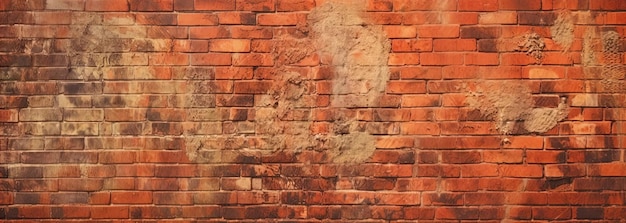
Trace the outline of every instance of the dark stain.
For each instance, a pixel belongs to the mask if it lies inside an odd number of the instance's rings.
[[[139,219],[142,218],[142,209],[140,208],[133,208],[131,211],[131,218],[135,219]]]
[[[608,151],[587,151],[583,154],[585,154],[585,162],[588,163],[604,163],[608,162],[619,161],[620,159],[620,151],[614,150],[616,151],[610,150]]]
[[[281,193],[281,201],[285,204],[299,204],[304,205],[302,204],[307,204],[307,196],[306,192],[301,191],[298,191],[294,192],[287,192]]]
[[[567,159],[567,154],[564,150],[564,152],[560,152],[557,156],[556,158],[558,163],[566,163]]]
[[[563,178],[547,178],[545,182],[544,183],[543,188],[555,189],[561,186],[566,185],[572,184],[573,180],[574,179],[570,177],[567,177]]]
[[[231,112],[231,120],[234,121],[244,121],[248,119],[248,112],[250,112],[246,109],[233,109]]]
[[[238,163],[247,164],[260,164],[261,162],[261,158],[257,156],[251,155],[239,154],[236,159],[237,164]]]
[[[0,208],[0,219],[6,219],[6,208]]]
[[[8,171],[7,167],[0,167],[0,178],[8,178]]]
[[[118,95],[113,95],[115,96],[100,96],[93,98],[94,102],[93,102],[95,107],[113,107],[118,108],[125,107],[126,103],[123,97]],[[74,100],[73,99],[75,98],[69,98],[70,103],[75,104],[73,105],[81,104],[83,103],[77,103],[78,99]]]
[[[599,104],[599,106],[608,108],[612,108],[619,107],[624,104],[620,103],[620,102],[619,98],[615,98],[617,97],[613,95],[600,95],[598,100]]]
[[[6,54],[4,55],[0,55],[0,66],[5,67],[28,67],[32,65],[32,59],[30,55],[22,55],[10,54]]]
[[[243,25],[255,25],[256,23],[256,13],[241,13],[240,16],[240,21],[241,21]]]
[[[554,137],[549,139],[550,143],[550,144],[553,148],[560,149],[565,149],[569,148],[569,143],[570,145],[569,139],[570,141],[569,137]]]

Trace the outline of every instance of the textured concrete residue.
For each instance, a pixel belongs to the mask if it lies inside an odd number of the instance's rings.
[[[331,107],[337,108],[344,107],[358,108],[363,107],[376,107],[379,99],[384,94],[389,75],[389,69],[387,65],[391,46],[389,41],[380,26],[371,25],[362,15],[364,8],[363,2],[351,2],[329,1],[313,10],[308,17],[308,21],[313,41],[317,47],[322,59],[322,63],[329,64],[334,71],[334,75],[332,86]],[[334,131],[331,142],[335,142],[335,150],[331,152],[334,162],[341,163],[359,163],[365,161],[373,154],[375,147],[375,138],[370,134],[358,130],[356,118],[344,116],[334,122],[335,129],[343,129],[339,131]]]
[[[622,92],[624,88],[624,76],[626,73],[625,67],[622,63],[622,55],[620,52],[621,45],[621,41],[620,37],[618,33],[614,31],[608,31],[602,33],[602,46],[603,60],[604,62],[601,77],[602,78],[601,83],[604,89],[609,92]]]
[[[489,81],[478,84],[475,90],[468,93],[466,102],[470,108],[478,110],[485,116],[492,118],[495,122],[496,128],[503,134],[543,133],[555,127],[558,123],[566,117],[568,107],[563,100],[556,108],[535,108],[530,88],[525,84],[518,81]]]
[[[389,70],[387,66],[390,48],[390,43],[380,26],[369,25],[366,20],[361,17],[361,13],[364,11],[363,4],[338,3],[340,1],[331,1],[318,7],[311,12],[308,17],[313,39],[319,50],[323,59],[329,58],[330,61],[322,61],[332,66],[336,74],[333,80],[333,96],[331,104],[335,107],[343,107],[347,105],[357,107],[369,107],[377,105],[377,100],[384,92],[389,75]],[[352,101],[348,104],[345,95],[349,94],[357,97],[349,97]]]
[[[559,14],[552,27],[550,27],[552,38],[558,45],[562,47],[563,51],[569,51],[570,48],[574,40],[574,24],[573,19],[571,14],[567,12],[563,12]]]

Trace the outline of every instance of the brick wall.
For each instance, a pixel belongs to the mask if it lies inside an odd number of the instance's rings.
[[[1,221],[43,220],[57,221],[130,220],[151,219],[177,221],[240,222],[247,218],[287,222],[427,222],[624,221],[626,217],[626,123],[625,66],[626,2],[621,0],[393,0],[342,1],[320,0],[0,0],[0,217]]]

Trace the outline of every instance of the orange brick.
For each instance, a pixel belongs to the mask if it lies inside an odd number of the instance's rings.
[[[391,94],[409,94],[414,93],[418,94],[425,93],[426,91],[426,85],[425,81],[390,81],[387,86],[387,92]]]
[[[421,1],[407,0],[393,0],[393,6],[395,11],[427,11],[434,10],[451,11],[455,11],[457,8],[456,1],[452,0],[440,0],[442,1],[434,0],[425,0]]]
[[[405,122],[400,124],[400,130],[401,134],[406,135],[439,135],[440,133],[440,129],[439,124],[430,122]]]
[[[458,7],[459,11],[494,11],[498,10],[499,5],[498,4],[498,0],[458,0]]]
[[[490,13],[485,13],[480,15],[479,18],[479,23],[482,24],[517,24],[517,13],[515,12],[492,12]]]
[[[460,26],[458,25],[421,25],[423,26],[418,26],[418,37],[423,38],[455,38],[459,37],[460,31]]]
[[[309,11],[313,9],[316,5],[316,1],[314,0],[276,0],[276,10],[280,12],[285,11]]]
[[[192,54],[191,57],[191,62],[190,60],[191,65],[231,65],[232,61],[231,54],[221,53],[212,53],[208,54]]]
[[[236,9],[242,11],[251,11],[268,12],[275,11],[276,0],[259,0],[255,1],[241,0],[236,0]]]
[[[401,65],[415,65],[419,64],[419,54],[415,53],[390,53],[389,58],[388,65],[392,66]]]
[[[412,12],[404,13],[403,20],[403,24],[412,25],[434,24],[438,24],[441,23],[441,18],[440,13],[435,12],[431,12],[425,11],[427,12]],[[452,23],[455,24],[457,23]]]
[[[498,65],[499,63],[499,54],[495,53],[469,53],[465,54],[465,64],[468,65]]]
[[[440,106],[440,96],[438,95],[403,95],[402,98],[402,107],[435,107]]]
[[[173,11],[174,6],[173,1],[174,0],[131,0],[129,1],[130,9],[133,11]]]
[[[276,26],[282,26],[295,25],[303,22],[306,20],[306,16],[304,14],[296,13],[281,13],[279,14],[262,14],[258,15],[257,21],[259,25]]]
[[[194,2],[194,8],[197,10],[203,10],[220,11],[224,11],[235,10],[235,0],[193,0]]]
[[[499,8],[502,10],[537,10],[541,9],[542,5],[542,1],[540,0],[500,0],[499,3]]]
[[[252,25],[256,24],[256,14],[248,12],[223,12],[217,14],[219,22],[219,24],[228,25]]]
[[[250,53],[248,54],[234,54],[233,57],[233,65],[238,66],[273,66],[274,64],[274,59],[272,55],[271,54],[255,53]]]
[[[478,22],[479,14],[475,12],[443,12],[441,16],[442,16],[442,22],[445,24],[452,24],[469,25],[478,24]]]
[[[218,23],[218,16],[213,14],[201,13],[181,13],[177,15],[178,17],[178,25],[205,25],[210,26],[219,24]]]
[[[88,11],[129,11],[129,6],[127,0],[88,0],[90,1],[86,1],[85,10]]]
[[[417,35],[417,28],[414,26],[384,26],[383,29],[387,35],[387,37],[392,39],[399,38],[415,38]]]
[[[410,40],[404,39],[396,39],[391,41],[392,49],[393,52],[425,52],[432,51],[433,46],[432,44],[432,40],[428,39],[419,39],[415,40],[415,39]]]
[[[248,39],[213,39],[215,40],[210,40],[209,45],[209,51],[216,52],[250,52],[251,41]]]
[[[501,64],[504,65],[530,65],[538,63],[536,59],[531,56],[527,55],[523,53],[503,53],[505,54],[501,54]]]
[[[442,69],[439,67],[433,67],[427,66],[429,67],[418,66],[414,67],[404,66],[405,67],[398,68],[398,69],[400,73],[400,78],[404,80],[410,79],[423,80],[428,80],[441,79],[442,75]],[[391,71],[395,73],[395,69]]]
[[[475,39],[434,39],[433,42],[433,50],[437,52],[437,51],[444,52],[467,51],[476,51],[476,49],[477,43]]]
[[[371,11],[386,12],[392,11],[393,7],[393,3],[392,0],[367,0],[367,4],[366,9],[367,11]]]
[[[460,65],[464,63],[464,55],[459,53],[425,53],[421,54],[421,64],[424,65]]]
[[[206,39],[223,38],[227,38],[231,37],[230,31],[227,28],[219,26],[220,27],[217,26],[213,27],[193,27],[189,29],[189,34],[192,39]]]

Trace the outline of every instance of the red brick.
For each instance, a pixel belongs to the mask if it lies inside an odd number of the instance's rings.
[[[238,66],[273,66],[274,64],[274,59],[272,55],[271,54],[255,53],[250,53],[248,54],[234,54],[233,57],[233,65]]]
[[[284,26],[295,25],[301,23],[305,20],[305,18],[304,14],[294,13],[281,13],[279,14],[262,14],[258,15],[257,19],[258,25],[267,26]]]
[[[194,9],[199,10],[221,11],[224,11],[235,10],[235,6],[236,4],[235,0],[193,0],[194,2]]]
[[[421,64],[424,65],[460,65],[464,63],[464,55],[459,53],[425,53],[421,54]]]
[[[129,1],[130,9],[133,11],[173,11],[174,6],[173,1],[174,0],[131,0]]]
[[[85,7],[86,11],[129,11],[129,5],[127,1],[128,0],[88,0],[90,1],[86,1],[86,3]]]
[[[499,170],[502,176],[505,177],[511,177],[532,178],[539,178],[543,176],[543,169],[541,165],[501,165]]]
[[[387,12],[392,11],[393,7],[393,3],[392,0],[368,0],[366,4],[367,4],[366,9],[368,11]],[[311,0],[309,0],[313,2],[315,1]],[[279,9],[280,11],[280,7],[279,5]],[[280,0],[279,3],[280,5]]]
[[[276,10],[280,12],[285,11],[309,11],[313,9],[316,5],[316,4],[315,0],[276,0]]]
[[[494,11],[498,10],[498,0],[458,0],[458,7],[459,11]]]
[[[400,129],[401,134],[406,135],[439,135],[440,133],[440,129],[439,124],[435,123],[421,122],[407,122],[401,124]]]
[[[254,1],[240,0],[236,0],[237,10],[242,11],[251,11],[264,12],[268,12],[275,11],[276,0],[264,0]]]
[[[387,92],[393,94],[409,94],[414,93],[418,94],[425,93],[426,91],[426,83],[423,81],[390,81],[387,85]]]
[[[218,20],[219,20],[219,24],[224,25],[252,25],[256,24],[256,14],[248,12],[223,12],[217,14]],[[179,21],[180,23],[180,19],[179,17]]]
[[[465,55],[465,64],[468,65],[479,65],[483,66],[494,65],[498,65],[499,63],[499,54],[493,53],[468,53],[466,54]]]
[[[517,13],[513,11],[509,12],[496,12],[481,14],[479,18],[479,23],[482,24],[516,24],[517,22]]]
[[[178,25],[199,25],[210,26],[217,25],[218,23],[218,16],[213,14],[199,13],[182,13],[177,15],[178,17],[177,16]]]
[[[192,54],[191,57],[191,62],[190,60],[191,65],[231,65],[232,63],[232,58],[231,54],[223,53],[210,53],[208,54]]]
[[[126,219],[130,217],[129,214],[129,210],[128,206],[95,206],[91,208],[91,217],[95,219]]]
[[[403,95],[402,98],[402,107],[432,107],[439,106],[440,104],[440,96],[438,95]]]
[[[499,8],[502,10],[540,10],[542,5],[542,1],[540,0],[500,0],[499,3]]]
[[[467,25],[471,25],[478,24],[479,14],[480,13],[472,12],[443,12],[441,16],[442,16],[442,22],[445,24],[454,24]]]
[[[250,40],[246,39],[213,39],[215,40],[210,40],[209,45],[209,50],[213,52],[250,52],[250,48],[251,44]]]
[[[475,39],[434,39],[433,42],[433,50],[437,52],[438,51],[445,52],[468,51],[476,51],[476,48],[477,44]]]
[[[191,27],[189,30],[189,34],[192,39],[210,39],[223,38],[227,38],[231,37],[231,33],[230,30],[224,27],[220,26],[210,26],[208,27]]]
[[[412,25],[434,24],[437,24],[441,22],[440,15],[439,13],[431,12],[410,12],[408,13],[404,13],[403,24]],[[456,23],[450,23],[453,24],[458,24]]]
[[[423,38],[455,38],[459,37],[460,33],[460,26],[458,25],[422,25],[417,28],[418,37]]]
[[[433,0],[418,1],[406,0],[393,0],[393,6],[395,11],[428,11],[433,10],[452,11],[456,11],[456,2],[452,0],[445,0],[441,1]]]
[[[417,35],[417,30],[416,26],[384,26],[383,29],[387,35],[387,37],[391,39],[402,38],[415,38]]]

